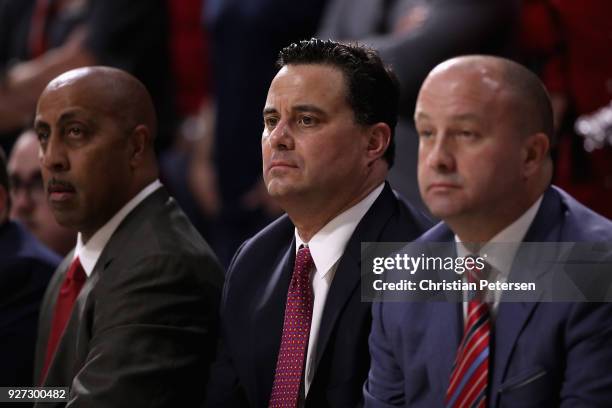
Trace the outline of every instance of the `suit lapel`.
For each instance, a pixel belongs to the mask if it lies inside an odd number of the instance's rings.
[[[251,365],[256,373],[263,373],[255,378],[258,395],[262,396],[261,404],[266,404],[272,388],[277,359],[281,342],[287,294],[295,260],[295,239],[294,237],[284,251],[280,251],[279,259],[273,262],[274,267],[271,275],[262,277],[267,282],[262,291],[257,297],[259,301],[254,305],[255,309],[251,323],[250,332],[254,341]],[[263,270],[268,269],[262,264]],[[269,262],[269,260],[262,260],[262,262]]]
[[[430,309],[428,337],[426,343],[429,348],[427,370],[430,383],[435,394],[441,396],[440,403],[446,393],[450,379],[452,368],[463,333],[463,317],[462,302],[452,299],[440,300],[428,302]],[[419,241],[430,242],[435,246],[435,256],[444,257],[456,257],[456,247],[452,244],[454,240],[454,234],[446,225],[441,223],[427,232]],[[456,278],[454,271],[438,271],[437,280],[452,280]],[[435,243],[450,243],[451,245],[436,246]]]
[[[495,358],[494,363],[493,392],[498,389],[505,378],[510,360],[517,341],[523,329],[539,304],[535,302],[503,302],[500,302],[495,327]],[[525,237],[524,242],[559,242],[563,214],[559,195],[550,187],[546,192],[536,216]],[[513,281],[524,280],[529,277],[530,272],[514,266],[518,263],[514,261],[509,280]],[[516,257],[528,257],[533,260],[519,261],[518,265],[532,265],[537,264],[537,259],[533,259],[533,254],[525,254],[520,250]],[[495,401],[498,396],[497,392],[491,396]]]
[[[317,344],[317,350],[314,367],[316,377],[316,370],[338,319],[344,306],[356,290],[358,290],[361,279],[361,242],[375,242],[380,240],[380,234],[388,220],[395,211],[395,197],[389,185],[385,184],[384,189],[359,223],[351,237],[340,260],[327,296],[321,320]]]
[[[430,302],[431,313],[429,337],[426,341],[431,351],[427,355],[431,357],[427,364],[428,376],[433,390],[436,395],[445,396],[451,376],[452,367],[456,356],[463,330],[462,324],[463,320],[462,311],[462,303],[452,301]]]
[[[48,286],[41,304],[40,310],[36,351],[34,382],[39,382],[46,354],[48,339],[50,333],[52,320],[56,302],[65,275],[74,255],[74,251],[71,251],[64,259],[58,267],[51,280]]]

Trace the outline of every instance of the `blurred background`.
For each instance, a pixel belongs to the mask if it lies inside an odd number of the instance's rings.
[[[74,233],[57,226],[46,207],[37,162],[36,137],[29,132],[38,96],[49,80],[66,70],[85,65],[108,65],[125,69],[143,81],[153,96],[161,123],[157,144],[163,181],[226,266],[239,244],[282,213],[268,198],[261,179],[261,153],[262,111],[278,51],[289,43],[314,36],[363,43],[378,49],[385,61],[394,67],[401,83],[401,117],[396,135],[397,157],[390,178],[396,190],[421,207],[416,184],[417,138],[413,129],[412,114],[418,89],[429,70],[448,57],[470,53],[500,54],[526,64],[543,79],[553,99],[559,143],[555,149],[556,183],[592,209],[612,218],[612,2],[605,0],[319,0],[299,1],[269,0],[0,0],[0,144],[8,154],[12,202],[11,217],[26,226],[46,245],[63,256],[74,245]]]

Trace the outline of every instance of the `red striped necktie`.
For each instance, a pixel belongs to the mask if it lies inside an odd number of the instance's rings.
[[[74,303],[82,287],[86,280],[86,274],[77,256],[72,262],[67,272],[59,292],[57,300],[55,305],[52,323],[48,341],[44,366],[41,375],[41,383],[43,382],[50,364],[71,314]]]
[[[282,337],[277,362],[269,407],[280,408],[295,408],[298,402],[310,332],[314,296],[310,280],[310,273],[314,265],[309,248],[302,246],[297,253],[292,277],[287,297]]]
[[[467,316],[464,332],[455,360],[445,401],[446,408],[481,407],[486,407],[489,366],[490,339],[491,325],[489,304],[485,301],[483,292],[477,291],[475,295],[468,301]],[[468,282],[478,284],[479,280],[485,278],[485,270],[475,268],[468,271]]]

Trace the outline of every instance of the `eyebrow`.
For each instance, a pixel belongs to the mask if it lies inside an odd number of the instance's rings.
[[[478,115],[470,113],[465,113],[467,114],[452,115],[451,119],[457,121],[478,121],[481,119]],[[418,112],[415,116],[415,120],[421,119],[426,120],[426,119],[430,119],[430,116],[425,113],[421,112]]]
[[[426,114],[422,112],[417,112],[415,115],[414,119],[416,120],[419,119],[428,119],[430,118],[429,115]]]
[[[302,112],[309,112],[316,113],[322,115],[326,115],[326,112],[322,109],[314,105],[308,104],[304,104],[306,105],[298,105],[292,108],[293,111]],[[264,108],[263,113],[263,115],[277,113],[277,109],[272,107],[267,107],[269,108]]]
[[[74,108],[62,113],[58,119],[58,123],[62,124],[71,120],[75,118],[80,114],[84,114],[83,109],[78,108]],[[35,119],[34,124],[34,128],[44,127],[49,129],[50,125],[48,123],[39,119]],[[87,125],[91,126],[96,122],[89,118],[84,118],[83,120]]]

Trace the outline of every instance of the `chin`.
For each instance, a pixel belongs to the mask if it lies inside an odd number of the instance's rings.
[[[434,202],[432,203],[426,202],[426,205],[432,215],[437,218],[444,220],[461,214],[461,209],[455,204],[451,202],[446,202],[442,203],[438,202]]]

